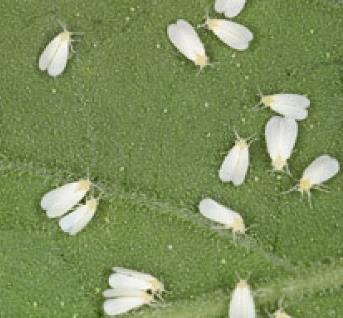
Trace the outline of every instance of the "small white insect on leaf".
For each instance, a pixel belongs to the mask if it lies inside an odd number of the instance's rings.
[[[255,318],[256,314],[255,305],[252,292],[250,287],[245,280],[240,280],[232,293],[229,308],[229,318]]]
[[[109,285],[114,289],[132,289],[146,291],[150,291],[153,295],[157,294],[161,295],[164,291],[164,284],[152,275],[145,273],[138,272],[133,270],[127,269],[120,267],[113,267],[114,273],[110,275],[109,280]]]
[[[126,296],[124,292],[120,297],[105,300],[103,307],[105,314],[109,316],[114,316],[123,314],[128,312],[134,309],[138,309],[144,305],[148,305],[154,302],[154,296],[143,291],[128,291]]]
[[[224,226],[225,229],[232,229],[233,233],[244,234],[246,230],[244,222],[240,214],[232,210],[209,198],[204,198],[199,204],[199,210],[201,214],[207,218]]]
[[[217,13],[224,13],[225,17],[231,18],[237,16],[243,9],[246,3],[246,0],[216,0],[214,8]]]
[[[63,72],[66,67],[71,47],[72,37],[73,33],[68,31],[64,26],[63,32],[59,33],[46,47],[40,56],[39,61],[39,69],[42,71],[46,71],[50,76],[54,77],[58,76],[63,73]]]
[[[59,220],[59,225],[62,230],[67,233],[71,235],[75,235],[85,228],[94,216],[97,208],[97,200],[93,198],[93,199],[88,200],[85,204],[78,207],[72,212],[67,215],[63,217]]]
[[[288,193],[297,190],[303,195],[303,193],[307,193],[309,204],[311,206],[311,189],[316,189],[328,192],[327,188],[322,184],[326,181],[332,178],[338,173],[340,169],[340,165],[338,161],[334,158],[328,155],[321,155],[314,160],[304,171],[302,176],[298,184],[285,193]]]
[[[261,99],[258,105],[263,104],[267,107],[269,107],[274,111],[286,117],[295,119],[296,120],[302,120],[308,117],[308,109],[306,109],[310,107],[310,101],[307,97],[303,95],[293,94],[276,94],[272,95],[261,95]]]
[[[234,49],[242,51],[248,49],[250,43],[253,39],[253,35],[251,31],[246,27],[240,24],[230,21],[223,19],[213,19],[208,17],[205,23],[206,27],[210,30],[223,42],[230,47]]]
[[[310,201],[310,191],[312,188],[320,190],[324,190],[322,187],[322,183],[332,178],[338,173],[340,169],[340,165],[337,159],[325,154],[318,157],[305,169],[301,178],[297,186],[291,190],[295,189],[299,191],[303,194],[303,193],[307,193],[309,199]]]
[[[293,318],[287,314],[284,310],[280,309],[278,310],[273,314],[274,318]]]
[[[298,127],[297,123],[294,119],[274,116],[267,123],[265,129],[265,136],[266,140],[267,148],[269,155],[272,160],[272,166],[275,171],[281,171],[285,168],[289,173],[287,162],[291,155],[297,138],[298,132]]]
[[[201,40],[196,32],[192,26],[185,20],[180,19],[174,24],[172,24],[167,27],[167,34],[169,39],[174,46],[187,58],[192,61],[195,65],[200,67],[201,70],[209,64],[209,60],[206,54],[204,46]]]
[[[236,132],[236,138],[235,145],[230,149],[221,166],[219,170],[219,179],[223,182],[232,182],[235,186],[239,186],[244,182],[249,165],[249,150],[250,142],[248,142],[250,138],[244,139],[240,137]]]
[[[104,301],[104,311],[106,315],[113,316],[125,313],[133,309],[136,309],[146,304],[150,305],[156,301],[155,296],[162,299],[161,295],[164,291],[164,286],[160,281],[150,274],[138,272],[133,270],[127,269],[120,267],[113,267],[114,273],[109,276],[109,284],[111,288],[104,291],[103,296],[108,299]]]
[[[41,200],[41,205],[42,209],[46,211],[47,216],[50,218],[54,218],[59,217],[63,215],[73,208],[76,204],[80,202],[89,190],[91,185],[92,184],[90,180],[80,180],[75,182],[69,183],[55,189],[45,194]]]

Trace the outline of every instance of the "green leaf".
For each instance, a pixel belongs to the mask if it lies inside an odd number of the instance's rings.
[[[236,52],[226,47],[207,30],[198,30],[214,66],[198,74],[197,70],[171,46],[166,36],[166,26],[178,18],[188,19],[194,25],[201,23],[207,8],[212,8],[213,1],[178,0],[148,1],[129,0],[115,1],[3,1],[1,5],[1,39],[0,116],[1,131],[0,144],[1,195],[0,208],[0,317],[102,317],[102,295],[112,266],[122,266],[151,273],[162,280],[167,288],[166,307],[142,309],[127,315],[131,317],[202,318],[227,318],[228,297],[239,276],[247,278],[255,291],[259,317],[266,317],[283,301],[292,317],[338,317],[343,309],[341,293],[343,272],[342,257],[342,175],[328,181],[329,193],[313,192],[313,210],[298,193],[282,194],[297,182],[286,175],[274,175],[268,172],[271,168],[264,141],[264,125],[272,114],[269,110],[249,111],[258,101],[258,87],[265,93],[292,92],[308,95],[312,102],[308,119],[299,123],[300,135],[289,165],[295,179],[299,178],[304,168],[318,155],[327,153],[342,160],[342,66],[341,23],[343,8],[341,1],[307,0],[288,1],[274,0],[248,1],[246,9],[234,20],[249,27],[256,35],[251,48],[244,52]],[[56,221],[48,219],[38,205],[42,195],[54,187],[88,174],[105,192],[95,217],[85,230],[75,237],[70,237],[61,232]],[[37,65],[39,54],[52,37],[60,31],[56,18],[66,23],[68,30],[85,32],[63,75],[54,79],[39,71]],[[243,136],[258,135],[258,140],[251,145],[251,164],[246,182],[238,188],[219,182],[217,172],[225,153],[234,141],[234,127]],[[213,225],[202,218],[197,209],[198,202],[207,195],[241,213],[249,229],[246,236],[234,239],[230,233],[213,229]]]

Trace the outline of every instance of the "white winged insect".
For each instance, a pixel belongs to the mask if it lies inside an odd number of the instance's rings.
[[[97,200],[93,198],[94,199],[87,200],[85,204],[79,206],[73,211],[67,215],[63,216],[59,221],[59,225],[62,230],[67,233],[71,235],[75,235],[85,228],[94,216],[97,208]]]
[[[240,234],[244,234],[246,230],[244,222],[240,214],[232,210],[209,198],[204,198],[199,204],[199,210],[201,214],[207,218],[224,226],[223,229],[232,229],[234,234],[238,233]]]
[[[236,138],[235,145],[230,149],[223,162],[219,170],[219,177],[222,182],[232,182],[236,186],[241,185],[244,181],[249,165],[249,148],[251,141],[248,140],[252,138],[242,139],[235,131]]]
[[[305,169],[301,178],[298,184],[290,190],[288,192],[292,191],[297,190],[302,193],[300,194],[307,193],[310,204],[310,193],[311,189],[316,189],[326,191],[322,184],[333,177],[338,173],[340,169],[340,165],[337,159],[325,154],[318,157]]]
[[[270,107],[274,111],[286,117],[292,118],[296,120],[302,120],[308,117],[308,109],[310,106],[310,101],[307,96],[296,94],[284,94],[264,95],[260,94],[261,98],[260,102],[257,106],[264,104],[264,107]]]
[[[272,160],[272,166],[275,171],[281,171],[285,168],[289,173],[287,161],[290,157],[292,153],[297,137],[298,133],[298,127],[297,123],[294,119],[276,116],[273,116],[267,123],[265,129],[265,136],[266,140],[267,148],[269,155]]]
[[[106,298],[109,297],[109,299],[106,299],[103,306],[104,313],[109,316],[114,316],[123,314],[135,309],[137,309],[145,305],[151,305],[154,301],[154,296],[144,291],[136,290],[122,290],[120,291],[114,292],[111,294],[104,295]]]
[[[39,69],[42,71],[46,71],[50,76],[54,77],[58,76],[63,73],[63,72],[66,67],[70,52],[70,49],[72,49],[71,42],[72,44],[72,36],[76,32],[70,32],[63,26],[63,31],[58,34],[46,47],[40,56],[39,61]]]
[[[247,282],[244,280],[240,280],[237,284],[233,292],[232,293],[229,308],[229,318],[256,318],[256,313],[255,306],[253,296],[251,289]]]
[[[226,17],[231,18],[237,16],[243,9],[246,3],[246,0],[216,0],[214,8],[217,13],[223,13]]]
[[[83,199],[86,194],[89,190],[92,184],[90,180],[80,180],[75,182],[69,183],[50,191],[44,195],[41,201],[41,205],[42,209],[46,211],[47,216],[50,218],[54,218],[62,216],[70,210]]]
[[[206,54],[204,46],[202,42],[194,28],[185,20],[180,19],[174,24],[172,24],[167,27],[167,34],[169,39],[176,48],[187,58],[192,61],[195,65],[200,67],[201,70],[209,64],[209,60]]]
[[[253,35],[251,31],[246,27],[240,24],[230,21],[223,19],[217,19],[207,18],[205,24],[206,27],[210,30],[223,42],[230,47],[234,49],[242,51],[248,49],[250,43],[253,39]]]
[[[149,274],[136,271],[119,267],[112,267],[114,273],[110,275],[109,280],[109,284],[112,289],[117,290],[122,290],[131,289],[145,291],[150,291],[152,294],[160,296],[165,291],[163,283],[153,276]]]

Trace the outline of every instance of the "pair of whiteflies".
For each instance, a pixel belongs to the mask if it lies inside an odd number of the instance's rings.
[[[159,300],[163,300],[162,295],[165,291],[164,284],[152,275],[119,267],[113,267],[114,274],[113,272],[109,277],[109,284],[111,288],[104,291],[103,295],[106,299],[103,306],[104,313],[109,316],[115,316],[127,313],[132,310],[137,309],[145,305],[151,305],[156,304]]]
[[[186,20],[179,19],[176,23],[168,26],[167,31],[168,38],[172,43],[184,56],[190,60],[201,69],[209,65],[209,60],[203,43],[194,28]],[[207,17],[204,24],[202,25],[210,30],[223,42],[231,48],[241,51],[248,49],[250,44],[254,37],[252,32],[247,27],[229,20],[222,19],[218,19]],[[244,7],[245,1],[239,0],[217,0],[215,4],[215,10],[219,13],[223,13],[228,17],[236,16]]]
[[[240,280],[237,284],[231,295],[229,307],[229,311],[228,318],[256,318],[256,311],[253,293],[249,285],[246,280]],[[283,309],[279,309],[273,314],[273,318],[291,318]]]
[[[298,126],[296,121],[291,118],[274,116],[267,123],[265,129],[265,136],[268,152],[272,161],[273,171],[285,171],[290,174],[288,166],[288,161],[293,151],[298,134]],[[324,154],[316,158],[304,171],[298,184],[290,190],[297,190],[301,192],[301,194],[306,193],[310,199],[310,191],[312,188],[317,189],[323,189],[321,184],[333,177],[339,172],[340,166],[338,160],[326,154]]]
[[[79,205],[80,201],[86,196],[92,185],[91,180],[79,180],[79,181],[68,183],[46,193],[41,200],[41,208],[46,211],[46,215],[50,218],[59,218],[59,227],[65,232],[71,235],[75,235],[85,228],[94,216],[98,204],[98,200],[94,198],[87,199],[85,203]],[[75,209],[68,214],[66,214],[73,209]]]
[[[307,96],[295,94],[275,94],[277,95],[261,96],[260,104],[265,105],[262,107],[269,107],[285,117],[276,116],[272,117],[267,123],[265,129],[265,137],[268,153],[272,161],[273,171],[281,171],[286,170],[289,174],[289,170],[287,161],[290,158],[294,148],[298,134],[298,125],[296,121],[298,121],[306,119],[308,115],[308,109],[310,106],[310,101]]]

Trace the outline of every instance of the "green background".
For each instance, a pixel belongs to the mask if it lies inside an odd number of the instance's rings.
[[[299,123],[300,131],[295,150],[289,164],[292,173],[297,180],[306,166],[317,156],[326,153],[342,159],[343,144],[342,41],[343,1],[297,0],[271,0],[248,1],[245,10],[234,20],[249,27],[256,37],[246,52],[236,52],[223,44],[205,29],[198,30],[214,65],[200,73],[170,45],[166,35],[166,26],[180,17],[195,25],[201,23],[208,8],[213,17],[213,1],[178,0],[26,1],[2,0],[1,4],[0,79],[0,152],[1,156],[0,219],[0,317],[102,317],[102,295],[112,266],[121,266],[151,273],[162,280],[170,292],[166,296],[167,308],[147,308],[131,313],[128,317],[207,318],[227,317],[228,296],[237,280],[237,275],[247,278],[254,289],[260,318],[277,309],[277,303],[282,297],[291,316],[307,318],[339,317],[343,310],[341,287],[343,283],[342,214],[342,196],[343,178],[339,175],[328,182],[331,193],[313,192],[313,209],[296,193],[283,195],[296,181],[284,174],[277,176],[267,172],[271,168],[264,141],[264,125],[273,113],[268,110],[256,112],[249,111],[258,101],[258,87],[266,94],[285,92],[307,94],[312,101],[308,119]],[[74,238],[62,233],[55,220],[49,220],[38,206],[42,195],[54,187],[87,175],[88,170],[91,178],[106,190],[95,217],[85,230]],[[64,21],[70,31],[85,32],[80,42],[74,44],[77,53],[72,56],[64,73],[54,80],[38,70],[37,61],[46,44],[61,30],[55,18]],[[245,183],[238,188],[219,182],[217,172],[225,154],[234,142],[233,127],[243,136],[257,135],[258,140],[251,145],[251,166]],[[251,230],[235,244],[230,233],[215,230],[197,212],[197,204],[204,196],[209,196],[240,212]]]

